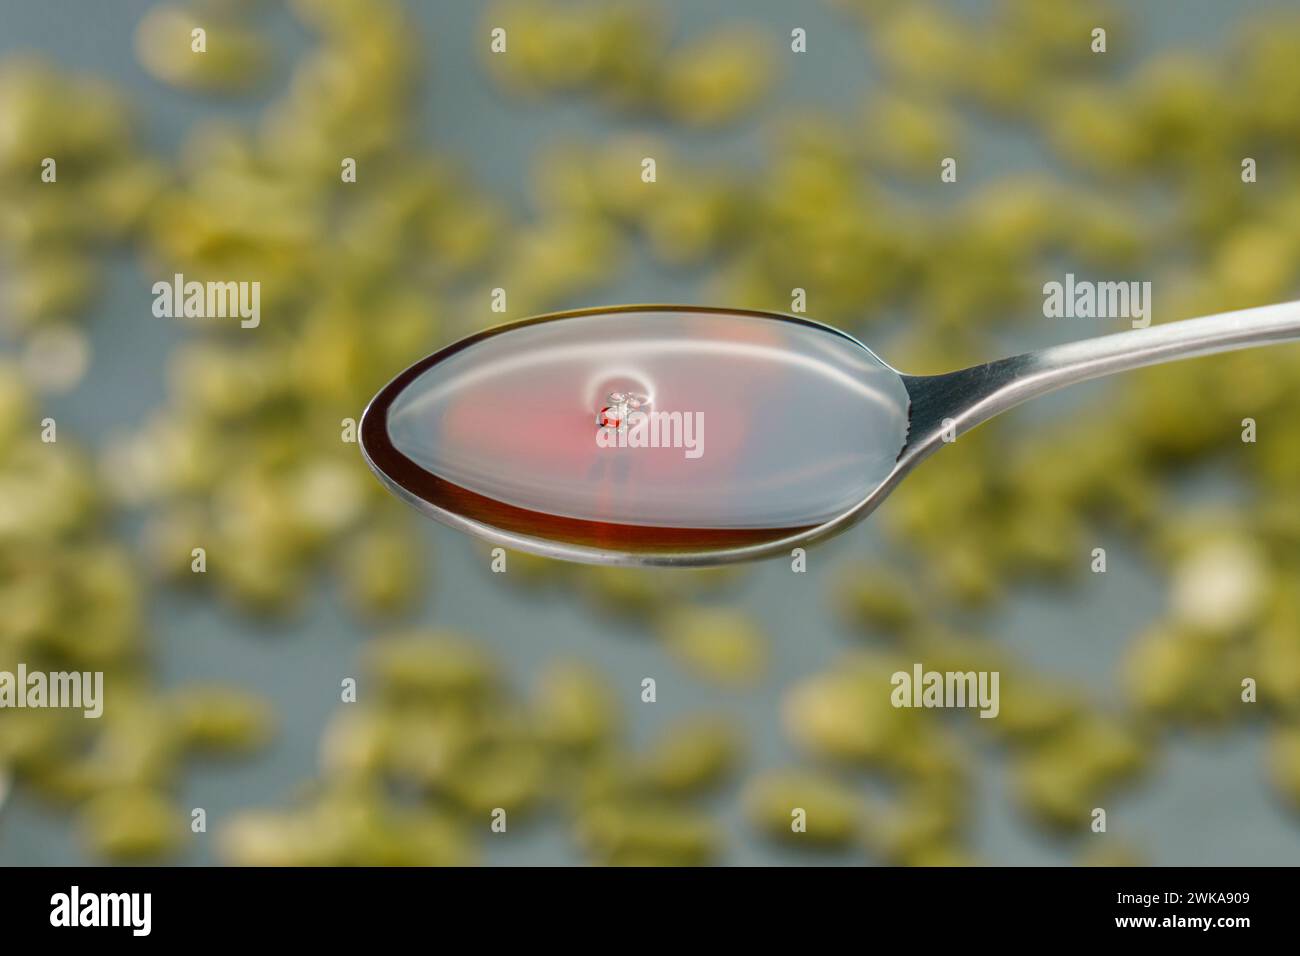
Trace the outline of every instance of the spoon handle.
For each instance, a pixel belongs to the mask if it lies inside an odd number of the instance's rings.
[[[1300,339],[1300,300],[1190,319],[1058,345],[938,376],[903,376],[913,400],[911,445],[934,435],[947,419],[954,423],[959,434],[1012,407],[1065,386],[1124,371],[1175,360]]]
[[[1051,347],[1027,354],[1034,359],[1032,375],[1043,377],[1046,390],[1118,372],[1180,359],[1300,339],[1300,300],[1286,303],[1235,311],[1143,328]]]

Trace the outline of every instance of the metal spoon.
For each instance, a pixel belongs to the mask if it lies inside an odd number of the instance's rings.
[[[789,553],[837,534],[871,513],[914,467],[945,443],[1020,403],[1078,382],[1167,361],[1300,339],[1300,301],[1197,318],[1059,345],[944,374],[928,376],[906,375],[881,362],[865,346],[836,329],[798,317],[741,310],[708,309],[695,306],[625,306],[560,313],[517,322],[471,336],[418,363],[388,384],[367,407],[360,428],[361,452],[388,489],[431,517],[499,546],[572,561],[605,565],[702,567],[754,560]],[[415,380],[451,357],[484,341],[541,324],[572,319],[602,321],[625,314],[669,314],[688,322],[696,314],[760,319],[786,325],[773,329],[814,329],[833,337],[838,348],[847,340],[897,376],[907,394],[909,427],[890,469],[853,504],[823,521],[757,536],[741,530],[725,534],[692,534],[689,530],[668,532],[652,547],[625,547],[600,530],[627,526],[562,518],[536,526],[518,521],[519,508],[484,508],[474,503],[485,499],[425,470],[395,446],[390,430],[390,410]]]

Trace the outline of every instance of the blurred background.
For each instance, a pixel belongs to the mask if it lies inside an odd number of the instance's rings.
[[[389,499],[366,469],[347,429],[377,388],[414,360],[472,330],[542,311],[620,302],[689,302],[791,311],[802,289],[808,315],[850,331],[906,372],[932,372],[1127,327],[1127,320],[1043,318],[1042,283],[1078,278],[1152,282],[1154,322],[1296,297],[1300,269],[1300,17],[1284,3],[1153,0],[1139,5],[1023,0],[911,4],[884,0],[429,3],[347,0],[0,3],[0,669],[104,670],[104,718],[31,710],[0,712],[0,863],[530,864],[1291,864],[1300,857],[1300,349],[1281,347],[1188,362],[1078,389],[989,423],[925,465],[868,522],[810,553],[805,574],[783,560],[711,573],[580,568],[514,554],[497,575],[484,548]],[[920,661],[928,669],[1001,671],[1001,715],[892,709],[888,675]],[[190,280],[260,281],[262,324],[154,317],[152,285],[180,271]],[[791,833],[791,807],[807,810],[807,833]],[[640,182],[645,156],[657,159],[657,183]],[[44,158],[57,159],[57,182],[40,182]]]

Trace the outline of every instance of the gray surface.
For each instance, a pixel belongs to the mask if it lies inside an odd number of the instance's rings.
[[[581,654],[625,688],[628,715],[639,738],[679,712],[722,707],[743,719],[750,730],[751,766],[786,765],[798,756],[779,730],[780,691],[793,679],[824,668],[854,644],[826,607],[827,585],[837,560],[878,547],[877,530],[869,523],[813,553],[809,574],[796,576],[780,561],[757,567],[734,599],[759,616],[774,637],[770,675],[756,691],[728,693],[689,677],[635,628],[595,616],[572,598],[521,594],[493,577],[469,540],[429,524],[433,568],[423,621],[476,634],[508,660],[519,680],[527,680],[543,662],[562,654]],[[324,592],[292,626],[262,626],[202,601],[160,594],[149,615],[165,679],[216,678],[265,692],[277,705],[281,729],[273,747],[256,761],[195,765],[185,778],[182,801],[208,808],[210,832],[237,808],[284,804],[314,771],[318,736],[365,636]],[[1264,784],[1260,740],[1248,731],[1216,738],[1179,738],[1166,748],[1162,762],[1143,785],[1111,804],[1111,827],[1155,863],[1293,863],[1300,858],[1300,829],[1283,814]],[[475,64],[479,4],[462,2],[418,3],[430,57],[426,119],[433,140],[470,160],[480,180],[516,199],[525,190],[524,161],[537,147],[567,134],[633,127],[590,106],[567,104],[540,109],[502,101]],[[1091,576],[1075,592],[1026,592],[990,629],[1035,665],[1086,684],[1102,699],[1111,696],[1115,663],[1132,633],[1160,612],[1164,595],[1146,567],[1113,548],[1110,574]],[[205,102],[155,84],[134,64],[130,35],[145,1],[0,0],[0,54],[35,49],[66,65],[102,75],[127,90],[146,116],[150,141],[169,152],[200,113],[252,117],[257,106]],[[94,364],[75,395],[49,405],[68,433],[100,442],[112,427],[137,423],[162,395],[162,358],[183,332],[150,319],[146,283],[124,259],[93,322]],[[786,73],[778,95],[784,102],[853,107],[871,72],[859,36],[824,3],[766,0],[720,0],[707,4],[674,2],[682,32],[738,15],[810,31],[811,51]],[[1056,863],[1071,859],[1071,845],[1045,842],[1023,825],[1006,794],[1005,768],[992,751],[977,765],[975,849],[991,863]],[[0,864],[82,862],[68,816],[46,810],[19,792],[0,818]],[[1151,40],[1216,46],[1222,24],[1264,4],[1150,1],[1131,13]],[[487,862],[535,863],[577,860],[564,831],[545,824],[484,842]],[[578,306],[607,301],[694,300],[693,285],[640,266]],[[1022,144],[989,127],[976,143],[971,181],[1035,161]],[[751,129],[692,135],[674,143],[689,155],[752,162],[756,133]],[[801,862],[805,857],[770,850],[747,833],[728,794],[717,799],[732,837],[725,863]],[[660,702],[652,707],[637,703],[639,680],[647,675],[658,678]],[[294,50],[305,42],[286,14],[270,17]],[[184,862],[211,861],[209,843],[199,840]],[[1069,325],[1041,331],[1060,339],[1079,330]]]

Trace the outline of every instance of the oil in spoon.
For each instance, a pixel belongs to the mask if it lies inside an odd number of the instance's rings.
[[[513,546],[550,553],[547,542],[595,553],[635,554],[759,545],[809,530],[846,512],[889,475],[907,438],[909,397],[901,377],[856,340],[823,325],[791,317],[687,307],[622,307],[562,314],[493,329],[457,343],[414,365],[382,390],[368,409],[361,429],[364,452],[373,468],[398,493],[439,519]]]

